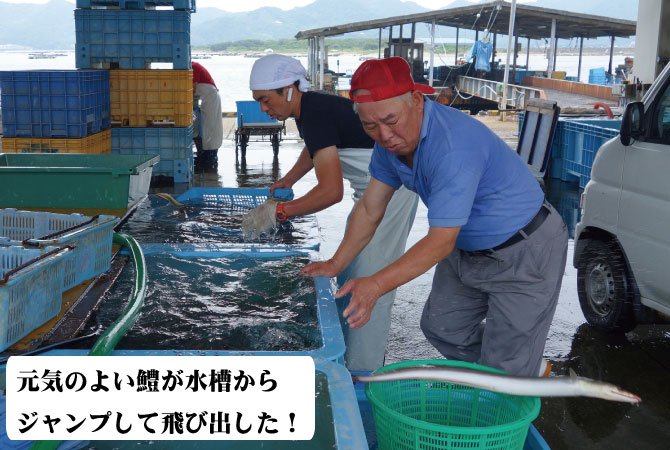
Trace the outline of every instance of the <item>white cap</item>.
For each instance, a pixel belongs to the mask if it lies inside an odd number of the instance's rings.
[[[285,55],[277,54],[272,54],[263,57],[254,62],[250,76],[250,90],[265,90],[276,89],[292,85],[295,81],[299,81],[299,90],[305,92],[309,90],[310,85],[306,78],[306,70],[297,59]]]

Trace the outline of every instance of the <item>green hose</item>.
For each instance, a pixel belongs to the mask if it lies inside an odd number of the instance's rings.
[[[139,245],[135,239],[126,234],[118,233],[113,233],[113,243],[125,246],[129,250],[135,269],[135,279],[132,299],[121,316],[114,322],[96,342],[89,353],[89,356],[104,356],[110,353],[114,349],[116,345],[133,325],[142,308],[146,291],[146,278],[145,261],[144,256]]]
[[[130,253],[135,269],[135,281],[131,301],[122,314],[105,332],[96,342],[90,351],[88,356],[105,356],[112,352],[116,345],[133,325],[142,308],[146,291],[146,284],[147,280],[145,266],[145,259],[140,247],[136,240],[127,234],[117,233],[113,233],[113,242],[127,248]],[[51,440],[53,441],[37,441],[31,446],[30,450],[55,450],[59,445],[61,441]]]

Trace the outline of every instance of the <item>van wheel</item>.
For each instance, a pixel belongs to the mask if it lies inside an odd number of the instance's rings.
[[[583,314],[590,325],[598,329],[609,332],[624,333],[630,331],[636,326],[636,322],[633,309],[633,298],[631,286],[624,258],[617,245],[610,241],[592,240],[584,250],[578,262],[577,273],[578,296]]]

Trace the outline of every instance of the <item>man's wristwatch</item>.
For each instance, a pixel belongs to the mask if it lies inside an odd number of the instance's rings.
[[[278,203],[276,207],[275,216],[276,220],[279,222],[283,222],[288,220],[289,216],[284,212],[284,203]]]

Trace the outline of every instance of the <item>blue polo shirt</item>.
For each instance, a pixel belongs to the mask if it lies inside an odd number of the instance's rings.
[[[428,220],[431,227],[461,227],[456,244],[457,248],[468,251],[482,250],[494,247],[504,242],[527,224],[534,216],[542,205],[544,194],[529,168],[510,147],[481,122],[457,110],[426,99],[424,103],[424,114],[419,143],[415,151],[412,170],[393,154],[376,143],[368,171],[374,178],[396,189],[402,185],[419,194],[428,209]]]

